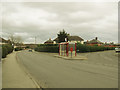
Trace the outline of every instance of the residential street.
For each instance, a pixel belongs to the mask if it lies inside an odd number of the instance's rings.
[[[87,90],[89,88],[98,90],[96,88],[105,89],[117,89],[120,85],[118,87],[118,82],[120,79],[118,77],[120,73],[118,69],[120,67],[118,58],[120,58],[120,47],[118,26],[120,25],[120,22],[117,21],[120,16],[120,3],[118,3],[118,0],[77,0],[73,1],[65,0],[67,1],[59,0],[43,0],[1,0],[1,14],[0,12],[1,19],[0,44],[0,58],[3,60],[0,63],[0,88],[7,89],[21,89],[42,90],[46,89],[48,90],[55,89],[55,90],[60,88],[65,89],[70,88],[74,90],[74,88],[78,89],[83,88]]]
[[[17,57],[18,63],[22,64],[26,69],[33,77],[38,83],[38,84],[44,88],[44,87],[53,88],[117,88],[118,86],[118,55],[114,52],[116,51],[110,51],[98,52],[88,53],[76,54],[79,55],[85,56],[89,59],[85,60],[65,60],[61,58],[54,57],[55,53],[51,53],[33,52],[29,52],[26,50],[27,51],[22,51],[17,53]]]

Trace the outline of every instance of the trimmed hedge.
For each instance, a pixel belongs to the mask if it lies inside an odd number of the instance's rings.
[[[59,52],[59,48],[58,44],[39,44],[41,45],[37,45],[39,46],[35,48],[35,51],[42,52],[47,52],[58,53]]]
[[[2,58],[4,58],[8,55],[8,51],[6,47],[4,45],[2,48]]]
[[[13,52],[13,46],[9,44],[4,44],[6,45],[2,45],[2,58],[4,58],[9,54]]]
[[[27,49],[31,47],[29,46],[24,47]]]
[[[41,44],[37,45],[38,47],[43,46],[58,46],[58,44]]]
[[[3,45],[7,48],[8,51],[8,54],[12,53],[13,49],[12,45],[6,44],[7,45]]]
[[[114,47],[110,47],[98,46],[94,45],[96,46],[91,46],[83,44],[77,43],[77,52],[92,52],[101,51],[110,50],[114,50],[116,48]]]
[[[77,52],[79,53],[90,52],[94,52],[108,50],[114,50],[115,48],[116,47],[111,47],[97,46],[98,45],[91,46],[83,44],[77,43]],[[36,47],[38,48],[35,48],[35,51],[42,52],[49,52],[58,53],[59,52],[59,48],[58,44],[41,44]]]
[[[2,54],[2,46],[0,44],[0,60],[1,62]]]
[[[14,49],[16,50],[14,51],[19,51],[24,49],[20,47],[18,47]]]

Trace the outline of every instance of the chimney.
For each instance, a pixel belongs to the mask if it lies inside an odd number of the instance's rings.
[[[98,40],[98,37],[95,37],[95,40]]]

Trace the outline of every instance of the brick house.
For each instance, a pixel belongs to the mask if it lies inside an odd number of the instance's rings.
[[[51,39],[52,38],[48,38],[50,39],[45,42],[43,43],[46,44],[54,44],[54,41],[52,40]]]
[[[0,37],[0,45],[5,44],[11,44],[11,41],[9,40],[5,40],[5,39]]]
[[[87,40],[88,41],[84,43],[91,46],[96,45],[100,46],[104,44],[104,43],[98,40],[98,37],[94,37],[96,38],[89,41]]]
[[[68,42],[72,42],[77,43],[78,42],[82,44],[84,43],[84,39],[80,38],[82,37],[76,36],[68,36],[67,40]],[[58,44],[58,38],[57,38],[53,40],[55,45],[57,42]]]

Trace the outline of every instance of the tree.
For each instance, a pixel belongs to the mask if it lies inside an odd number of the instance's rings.
[[[22,42],[22,38],[20,36],[16,36],[15,39],[15,43],[17,43],[21,44]]]
[[[12,44],[14,44],[16,40],[15,41],[15,37],[12,33],[9,37],[9,41],[10,40]]]
[[[58,35],[58,42],[60,43],[61,42],[65,42],[65,38],[68,38],[69,34],[66,33],[64,29],[62,30],[64,31],[60,31],[57,35]]]
[[[20,36],[14,36],[12,33],[9,37],[9,41],[10,40],[12,44],[21,44],[23,40],[22,39]]]

